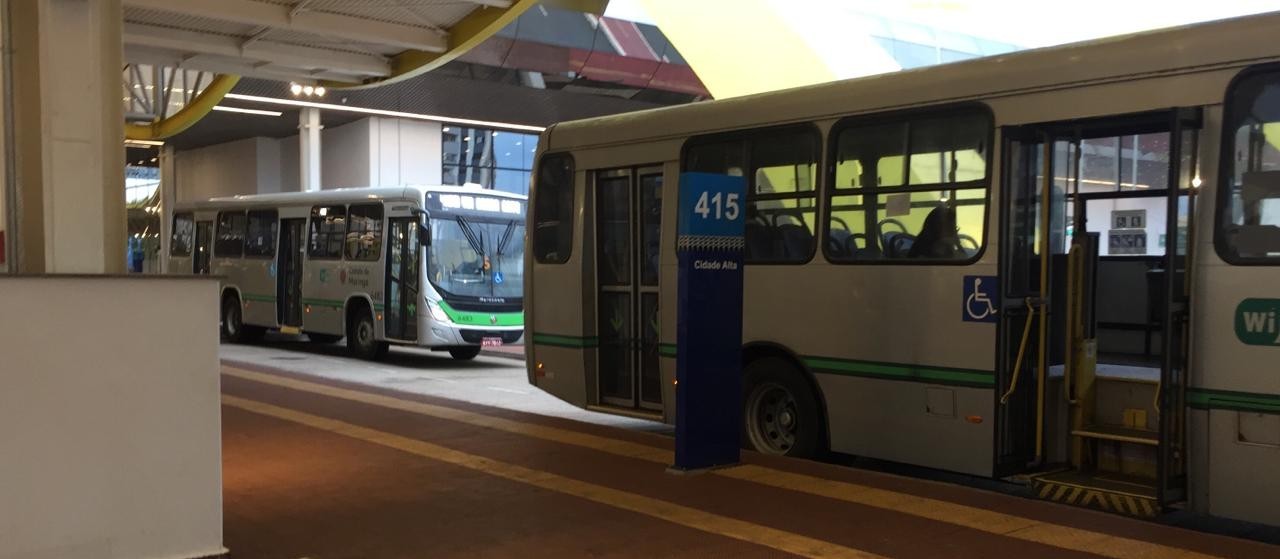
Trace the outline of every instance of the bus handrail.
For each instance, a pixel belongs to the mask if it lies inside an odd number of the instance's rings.
[[[1030,335],[1032,321],[1036,316],[1037,310],[1033,303],[1033,298],[1027,296],[1025,303],[1029,312],[1025,322],[1023,332],[1019,346],[1012,376],[1011,383],[1006,393],[1001,396],[1000,401],[1001,405],[1005,405],[1015,391],[1019,380],[1025,353],[1026,346]]]

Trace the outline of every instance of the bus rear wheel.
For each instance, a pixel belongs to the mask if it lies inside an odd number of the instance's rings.
[[[388,350],[388,343],[376,340],[376,328],[373,317],[372,312],[366,308],[357,308],[349,319],[346,332],[347,348],[352,355],[358,358],[369,360],[381,360],[386,354]]]
[[[462,346],[460,347],[455,347],[448,350],[452,357],[457,360],[469,360],[473,359],[479,355],[481,351],[481,348],[477,346]]]
[[[221,310],[220,331],[222,339],[232,343],[242,344],[249,343],[259,340],[265,332],[264,328],[244,324],[241,304],[237,296],[231,294],[224,297]]]
[[[822,429],[816,398],[798,370],[786,360],[776,357],[766,357],[749,362],[744,373],[743,400],[743,445],[760,453],[796,457],[815,457],[819,452]]]

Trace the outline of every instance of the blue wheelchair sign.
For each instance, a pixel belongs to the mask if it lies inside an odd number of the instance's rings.
[[[998,321],[999,284],[997,276],[965,276],[963,291],[963,311],[962,320],[968,322],[984,322],[993,323]]]
[[[501,271],[495,271],[493,274],[493,280],[494,284],[502,284],[504,281],[504,277]]]

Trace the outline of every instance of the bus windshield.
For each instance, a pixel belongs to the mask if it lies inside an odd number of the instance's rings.
[[[431,219],[431,245],[429,249],[428,276],[433,285],[445,296],[515,299],[521,298],[523,285],[523,261],[525,226],[523,219],[504,217],[478,217],[474,215],[446,214]]]

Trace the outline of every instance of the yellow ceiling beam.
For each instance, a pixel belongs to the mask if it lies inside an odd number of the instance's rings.
[[[223,74],[216,76],[205,89],[176,113],[168,117],[149,124],[126,124],[125,129],[126,140],[164,140],[189,128],[210,112],[239,81],[241,76]]]
[[[798,31],[776,12],[777,3],[766,0],[640,0],[646,11],[689,63],[713,97],[719,99],[830,81],[838,77]]]
[[[402,81],[422,74],[454,60],[485,41],[514,21],[526,11],[538,4],[598,15],[603,14],[609,0],[518,0],[506,9],[490,7],[477,9],[448,29],[448,48],[443,52],[429,52],[417,50],[409,50],[394,56],[391,61],[391,75],[385,78],[373,78],[361,84],[325,81],[319,82],[331,89],[363,89]]]

